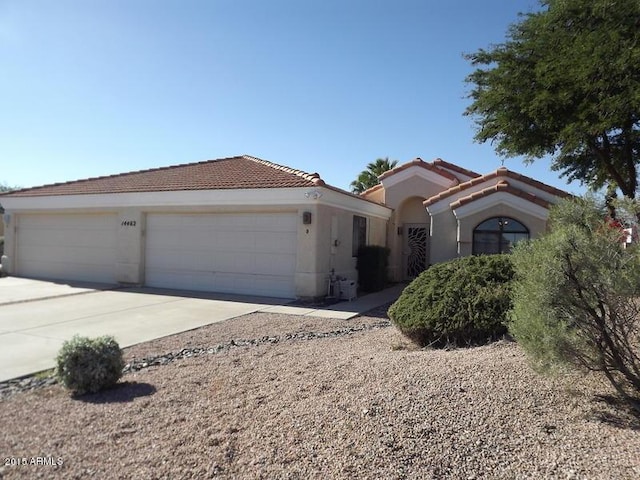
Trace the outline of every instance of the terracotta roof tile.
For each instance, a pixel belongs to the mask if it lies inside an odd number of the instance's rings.
[[[501,167],[496,170],[488,174],[477,177],[450,188],[422,202],[425,206],[429,206],[450,196],[479,184],[495,178],[508,178],[515,179],[556,196],[563,197],[567,197],[571,195],[564,191],[548,185],[523,175],[511,171],[504,167]]]
[[[383,188],[383,186],[382,184],[378,184],[371,187],[364,191],[359,194],[361,196],[363,196],[367,194],[372,193]]]
[[[411,167],[416,166],[430,170],[443,176],[453,181],[459,181],[457,177],[448,171],[433,164],[428,162],[426,162],[419,158],[413,159],[413,161],[403,164],[385,172],[377,178],[381,180],[396,174]]]
[[[507,181],[502,180],[493,185],[464,197],[462,197],[450,204],[451,208],[456,208],[493,194],[500,192],[506,192],[537,204],[545,208],[550,208],[550,203],[542,199],[533,194],[511,186]]]
[[[6,196],[17,197],[98,194],[194,190],[282,188],[324,186],[324,182],[317,173],[308,173],[273,163],[254,157],[245,155],[240,156],[131,172],[121,174],[60,183],[9,192]]]
[[[433,165],[451,170],[470,177],[480,177],[481,175],[473,171],[460,167],[459,166],[445,161],[437,157],[432,163]]]

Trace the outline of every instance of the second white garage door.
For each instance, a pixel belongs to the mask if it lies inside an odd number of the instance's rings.
[[[147,215],[145,263],[145,284],[156,287],[291,298],[295,297],[294,277],[296,266],[297,244],[297,215],[293,213],[280,214],[151,214]]]

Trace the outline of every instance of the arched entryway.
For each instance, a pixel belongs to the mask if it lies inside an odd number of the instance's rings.
[[[477,225],[473,231],[473,241],[472,252],[474,255],[483,254],[489,254],[508,253],[517,242],[530,239],[530,231],[524,224],[510,217],[494,217],[484,221]]]
[[[420,197],[412,197],[405,200],[401,205],[399,211],[399,216],[400,224],[398,232],[401,236],[401,253],[402,279],[413,279],[426,269],[429,264],[430,250],[429,246],[430,232],[429,217],[423,204],[424,198]]]

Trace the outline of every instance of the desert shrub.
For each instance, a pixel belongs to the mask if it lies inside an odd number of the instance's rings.
[[[113,387],[121,377],[124,366],[124,362],[121,350],[118,344],[112,336],[104,336],[92,339],[75,335],[70,341],[65,341],[56,358],[56,377],[60,383],[77,394],[92,393]]]
[[[374,292],[382,290],[386,286],[387,280],[387,276],[388,260],[390,251],[388,248],[380,246],[363,246],[358,249],[357,263],[356,267],[358,271],[358,280],[360,288],[366,292]]]
[[[508,254],[466,257],[433,265],[407,286],[399,298],[390,308],[388,312],[390,318],[402,333],[421,345],[441,346],[446,344],[465,345],[481,343],[494,339],[506,333],[507,313],[511,307],[510,294],[510,283],[514,274]]]
[[[605,219],[605,208],[592,198],[564,201],[551,211],[551,232],[527,244],[519,245],[514,249],[513,260],[516,276],[513,288],[514,303],[509,326],[510,331],[539,369],[545,371],[571,366],[602,372],[622,396],[631,402],[640,392],[640,257],[637,247],[623,248],[620,223]]]

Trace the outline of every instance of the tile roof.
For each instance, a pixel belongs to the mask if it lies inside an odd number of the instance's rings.
[[[382,184],[378,184],[371,187],[369,188],[359,194],[359,195],[364,196],[364,195],[372,193],[383,188],[383,186]]]
[[[464,175],[471,177],[480,177],[481,175],[473,171],[460,167],[457,165],[450,163],[439,158],[436,158],[432,163],[433,165],[451,170]]]
[[[251,189],[326,186],[324,182],[316,172],[311,174],[246,155],[240,156],[131,172],[108,176],[85,179],[30,188],[10,192],[5,196],[18,197],[122,193],[222,189]]]
[[[504,167],[500,167],[495,171],[485,175],[480,176],[459,184],[444,191],[422,202],[425,206],[429,206],[437,202],[469,188],[492,179],[496,179],[509,178],[520,181],[533,187],[559,197],[567,197],[571,195],[564,191],[548,185],[523,175],[511,171]]]
[[[493,185],[464,197],[462,197],[450,204],[451,208],[456,208],[493,194],[500,192],[505,192],[519,197],[546,208],[550,208],[550,203],[540,198],[533,194],[511,186],[507,181],[503,180]]]
[[[385,172],[377,178],[381,180],[396,174],[411,167],[416,166],[430,170],[443,176],[453,181],[459,181],[457,177],[448,171],[435,165],[432,163],[426,162],[420,158],[416,158],[416,159],[410,162],[403,164]]]

